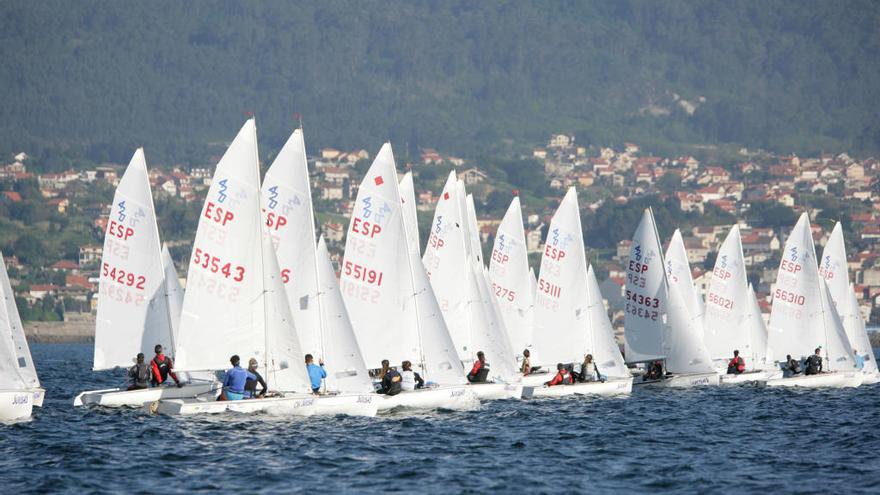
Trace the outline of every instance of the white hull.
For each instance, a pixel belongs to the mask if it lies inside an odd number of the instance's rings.
[[[621,378],[619,379],[610,379],[604,382],[593,382],[579,383],[568,385],[558,385],[550,387],[544,385],[523,387],[522,394],[523,398],[547,397],[560,397],[572,395],[587,395],[606,396],[623,395],[630,394],[632,390],[633,378]]]
[[[523,376],[522,382],[523,386],[532,387],[539,387],[543,385],[554,377],[555,373],[537,373]]]
[[[799,375],[791,377],[762,381],[757,382],[758,386],[767,387],[789,387],[812,388],[848,388],[857,387],[862,384],[863,378],[862,373],[853,371],[854,372],[834,372],[822,373],[814,375]]]
[[[464,385],[460,386],[447,386],[402,392],[394,396],[380,395],[379,412],[388,412],[394,409],[413,409],[424,410],[439,409],[462,410],[475,410],[479,408],[479,399],[469,386]]]
[[[320,396],[309,394],[291,394],[281,397],[227,401],[184,399],[161,400],[148,405],[151,412],[172,416],[187,416],[209,414],[219,414],[229,412],[241,414],[263,413],[279,416],[332,416],[339,415],[362,416],[376,416],[378,402],[374,394],[347,394]]]
[[[41,388],[32,389],[33,395],[33,405],[36,407],[42,407],[44,402],[45,394],[45,389]]]
[[[212,400],[219,392],[220,384],[216,382],[190,382],[179,388],[175,386],[164,386],[135,390],[127,390],[118,388],[83,392],[74,398],[74,406],[130,407],[139,407],[145,404],[165,399],[177,399],[194,398],[201,395],[209,395]]]
[[[689,388],[707,386],[717,386],[720,382],[720,375],[714,373],[702,373],[680,374],[669,375],[662,379],[645,382],[636,382],[635,385],[646,386],[672,388]]]
[[[866,373],[862,372],[862,385],[869,385],[873,384],[880,383],[880,373],[876,372],[872,373]]]
[[[726,385],[749,384],[759,381],[765,381],[775,379],[782,378],[783,374],[782,370],[757,370],[753,371],[749,371],[741,374],[720,374],[720,385]]]
[[[34,392],[30,390],[6,390],[0,392],[0,421],[5,422],[30,418],[32,414],[32,409],[34,405]]]
[[[488,400],[518,399],[522,397],[523,385],[520,383],[513,384],[497,383],[471,383],[470,388],[479,400],[483,401]]]

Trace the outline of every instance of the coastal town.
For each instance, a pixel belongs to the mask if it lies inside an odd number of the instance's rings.
[[[614,220],[636,218],[644,206],[660,208],[661,235],[665,243],[674,227],[681,229],[698,290],[705,291],[717,251],[731,225],[739,224],[746,264],[765,316],[770,312],[772,287],[786,236],[800,212],[809,212],[818,254],[828,238],[835,221],[840,220],[845,228],[849,265],[862,315],[872,325],[880,324],[880,160],[873,158],[856,159],[845,154],[811,156],[781,155],[740,149],[737,158],[715,161],[687,156],[658,156],[630,142],[614,148],[579,143],[574,135],[557,133],[528,153],[498,161],[462,158],[426,148],[398,163],[399,173],[413,171],[422,243],[424,241],[444,179],[452,169],[475,197],[484,253],[489,252],[506,205],[515,193],[523,202],[530,263],[537,273],[544,240],[552,214],[568,187],[575,187],[579,193],[588,255],[600,277],[602,291],[617,332],[622,334],[625,275],[622,261],[628,256],[634,223],[622,224]],[[6,159],[0,169],[0,215],[5,231],[0,241],[22,316],[25,320],[66,321],[87,318],[96,308],[103,233],[107,229],[111,195],[125,164],[104,164],[80,170],[47,173],[34,172],[24,151]],[[202,201],[219,155],[200,167],[150,166],[150,181],[157,207],[162,238],[169,246],[184,284],[191,240]],[[345,234],[357,187],[372,158],[370,151],[322,148],[309,158],[313,198],[320,228],[336,261],[344,248]]]

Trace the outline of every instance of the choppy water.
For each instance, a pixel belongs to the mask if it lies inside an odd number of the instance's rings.
[[[134,410],[73,409],[71,400],[80,390],[110,387],[122,382],[122,372],[91,373],[91,345],[34,345],[32,351],[47,392],[45,408],[36,409],[33,421],[0,427],[0,481],[4,493],[35,492],[97,493],[239,491],[243,493],[317,491],[326,493],[403,492],[455,493],[464,492],[676,492],[693,493],[718,492],[735,486],[737,492],[876,492],[880,489],[880,418],[880,386],[824,391],[760,390],[748,387],[671,391],[637,390],[630,398],[486,402],[481,411],[370,418],[306,418],[281,420],[264,416],[193,418],[152,417]]]

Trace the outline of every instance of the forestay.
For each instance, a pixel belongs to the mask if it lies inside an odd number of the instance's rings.
[[[739,227],[734,225],[720,247],[708,285],[704,318],[705,342],[712,358],[719,359],[731,357],[734,349],[739,350],[749,367],[756,359],[759,350],[753,345],[749,322],[746,318],[750,305],[746,270],[743,257]],[[767,349],[761,349],[759,354],[764,354]]]
[[[397,364],[405,360],[417,361],[420,357],[419,330],[415,311],[408,311],[413,295],[411,268],[407,264],[409,250],[403,221],[394,160],[390,143],[384,143],[362,181],[353,208],[352,217],[348,230],[340,280],[341,290],[365,361],[370,368],[378,368],[383,358]]]
[[[5,264],[0,265],[0,291],[2,291],[3,303],[0,307],[0,389],[7,390],[21,390],[35,388],[39,388],[40,384],[24,333],[20,317],[17,308]]]
[[[531,344],[534,307],[533,302],[533,277],[528,264],[528,256],[519,197],[514,197],[497,231],[489,263],[489,276],[491,283],[491,288],[500,309],[512,348],[516,352],[520,352]]]
[[[587,305],[586,265],[582,232],[575,188],[570,188],[557,209],[551,221],[541,261],[534,317],[534,332],[532,342],[532,363],[544,366],[550,366],[560,362],[565,363],[580,362],[590,345],[589,336],[590,316]]]
[[[788,353],[797,359],[808,356],[825,340],[823,319],[821,313],[818,269],[808,215],[803,213],[786,241],[773,291],[773,297],[769,329],[769,353],[772,360],[781,361]]]
[[[666,306],[668,290],[663,263],[660,244],[651,209],[646,209],[633,237],[630,253],[626,266],[625,307],[625,330],[626,358],[627,362],[638,362],[664,358],[666,354],[663,345],[666,322]]]
[[[328,390],[346,393],[368,393],[374,390],[364,361],[339,289],[335,273],[323,237],[318,242],[317,251],[319,295],[321,302],[321,325],[325,346],[325,360],[327,364],[328,372],[326,383]]]
[[[160,344],[169,349],[173,348],[170,321],[164,290],[164,271],[161,259],[158,232],[143,149],[138,149],[134,154],[115,192],[105,235],[99,281],[93,368],[98,370],[131,365],[136,354],[141,352],[151,357],[155,345]]]
[[[591,350],[597,367],[603,375],[615,378],[625,378],[631,376],[626,366],[618,344],[614,337],[614,331],[609,320],[596,276],[591,264],[587,273],[587,288],[588,306],[590,313]]]
[[[412,172],[408,171],[401,180],[399,184],[400,196],[408,243],[410,250],[413,250],[420,255],[420,244],[416,202]]]
[[[263,219],[273,240],[288,301],[303,351],[318,356],[323,356],[325,351],[321,341],[317,273],[315,254],[316,235],[306,154],[302,130],[297,128],[289,138],[267,171],[262,187]]]

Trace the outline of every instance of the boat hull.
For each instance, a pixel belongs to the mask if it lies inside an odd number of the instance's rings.
[[[758,381],[782,378],[783,372],[780,370],[757,370],[748,372],[740,374],[724,374],[720,375],[720,385],[726,385],[752,384]]]
[[[513,384],[497,383],[478,383],[474,384],[470,384],[470,388],[479,400],[483,401],[488,400],[519,399],[522,395],[523,385],[520,383]]]
[[[714,373],[699,373],[679,374],[669,375],[663,379],[644,382],[637,382],[633,385],[640,386],[660,387],[669,388],[690,388],[708,386],[717,386],[720,382],[720,375]]]
[[[45,389],[41,388],[32,389],[33,397],[33,407],[42,407],[45,397]]]
[[[874,372],[876,373],[862,373],[862,385],[869,385],[873,384],[880,383],[880,373]]]
[[[157,401],[147,405],[150,412],[171,416],[187,416],[229,413],[247,414],[262,413],[278,416],[333,416],[338,415],[361,416],[375,416],[379,402],[374,394],[345,394],[322,396],[310,394],[293,394],[280,397],[228,401],[204,400],[190,398],[184,399],[169,399]]]
[[[524,386],[522,393],[523,398],[551,397],[560,397],[574,395],[582,395],[605,396],[624,395],[632,393],[633,379],[631,378],[611,379],[601,382],[593,382],[579,383],[568,385],[559,385],[550,387],[545,385],[535,386]]]
[[[850,388],[860,386],[863,380],[862,373],[856,372],[829,372],[812,375],[801,375],[790,377],[758,381],[757,385],[763,387],[788,387],[811,388]]]
[[[30,390],[2,390],[0,393],[0,421],[12,421],[26,419],[31,417],[34,404],[34,393]]]
[[[474,410],[479,408],[479,400],[471,388],[465,384],[461,386],[447,386],[403,392],[393,396],[381,395],[377,408],[380,413],[403,409],[416,410],[448,409],[453,410]]]
[[[361,394],[344,394],[321,396],[316,397],[314,415],[339,415],[372,417],[376,416],[381,397],[374,393],[365,393]]]
[[[82,392],[74,398],[73,406],[129,407],[140,407],[145,404],[165,399],[177,399],[194,398],[200,395],[209,394],[214,398],[219,392],[220,386],[219,382],[190,382],[179,388],[175,386],[164,386],[130,391],[119,388]]]

